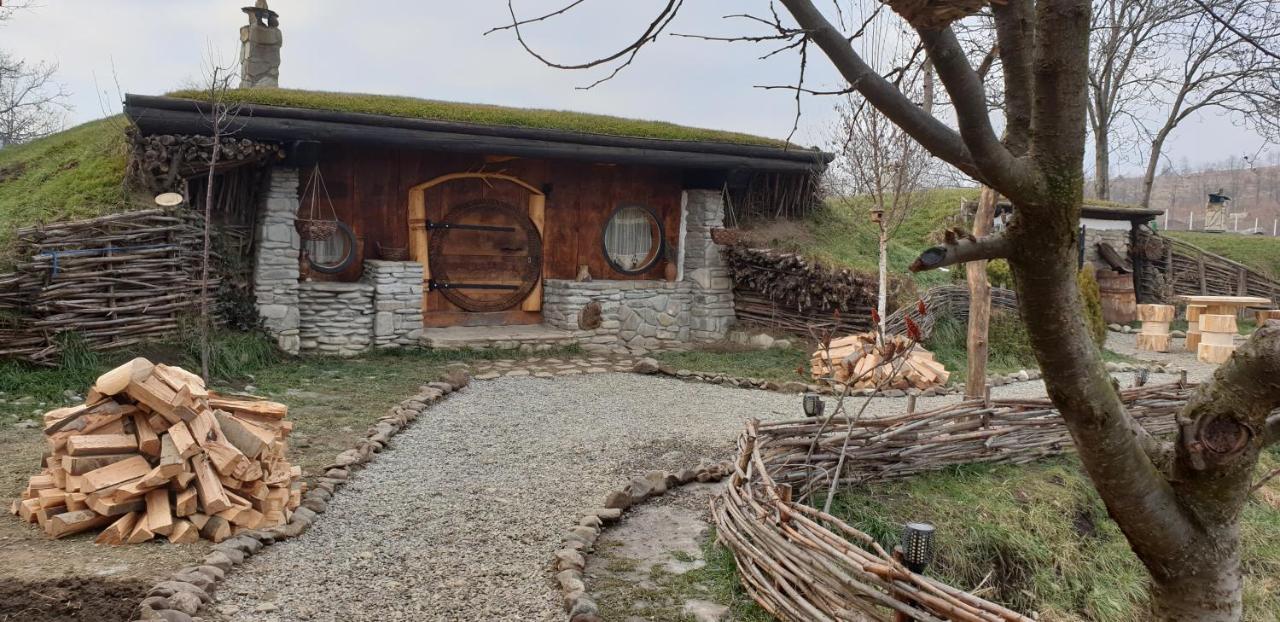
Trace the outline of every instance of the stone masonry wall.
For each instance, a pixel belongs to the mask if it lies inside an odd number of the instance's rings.
[[[688,190],[687,195],[687,207],[685,241],[685,282],[693,283],[690,331],[692,341],[709,341],[723,339],[734,320],[733,284],[719,247],[711,237],[711,230],[724,226],[724,206],[722,192],[713,190]]]
[[[674,347],[689,341],[694,285],[686,282],[646,281],[591,281],[547,280],[544,285],[543,319],[548,325],[571,332],[587,351],[625,353]],[[592,302],[600,302],[602,319],[600,327],[592,330],[583,330],[578,326],[582,309]]]
[[[1085,227],[1085,260],[1094,263],[1099,266],[1107,265],[1100,255],[1097,249],[1097,243],[1102,242],[1107,243],[1123,257],[1128,257],[1130,232],[1127,228],[1123,230],[1115,229],[1101,229]]]
[[[366,260],[362,281],[372,285],[374,289],[373,308],[374,312],[373,333],[373,345],[378,348],[411,347],[418,345],[423,329],[422,303],[423,287],[423,269],[420,263],[408,261],[394,261]]]
[[[260,208],[258,221],[256,258],[254,272],[254,290],[258,311],[265,329],[275,337],[281,350],[293,354],[299,353],[299,261],[301,240],[294,224],[298,207],[298,171],[291,168],[277,167],[272,169],[269,189]]]
[[[374,285],[363,282],[348,283],[340,282],[305,282],[299,286],[300,350],[306,352],[344,356],[357,356],[370,348],[373,333],[374,317]]]

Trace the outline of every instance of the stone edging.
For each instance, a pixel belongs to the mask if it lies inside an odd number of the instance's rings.
[[[198,564],[181,569],[151,588],[140,604],[138,620],[164,620],[170,622],[191,622],[201,606],[213,600],[211,594],[230,570],[267,546],[303,534],[326,511],[328,502],[340,487],[347,483],[352,471],[361,469],[386,447],[388,441],[414,421],[432,404],[448,394],[466,386],[469,378],[456,383],[432,382],[420,387],[419,393],[402,401],[370,428],[365,438],[336,456],[332,464],[326,467],[315,488],[305,493],[302,501],[286,524],[262,530],[248,530],[213,546],[213,550]]]
[[[597,604],[586,590],[583,576],[588,556],[598,538],[606,527],[619,521],[625,510],[681,486],[694,482],[717,482],[733,472],[733,461],[726,460],[718,463],[703,463],[692,469],[684,469],[676,473],[654,470],[641,477],[634,478],[627,484],[608,493],[600,507],[586,512],[567,533],[560,549],[554,553],[552,562],[568,622],[603,622]]]

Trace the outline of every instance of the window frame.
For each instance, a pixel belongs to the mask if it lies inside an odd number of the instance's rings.
[[[315,272],[323,274],[339,274],[347,270],[357,260],[359,252],[357,239],[352,229],[345,222],[336,221],[337,229],[334,233],[335,236],[344,236],[348,242],[347,246],[348,252],[345,258],[336,264],[317,264],[307,247],[308,240],[302,239],[302,252],[306,255],[308,268]]]
[[[665,256],[668,247],[665,235],[665,226],[655,210],[646,205],[638,203],[621,203],[613,210],[604,222],[599,234],[601,252],[610,268],[619,273],[630,276],[642,275],[656,267]],[[650,220],[651,228],[656,226],[655,241],[656,248],[651,248],[652,258],[640,267],[633,269],[627,269],[618,264],[610,254],[606,242],[606,233],[611,222],[624,210],[633,208],[641,210]]]

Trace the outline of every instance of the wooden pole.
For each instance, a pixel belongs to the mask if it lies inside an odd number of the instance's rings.
[[[986,373],[989,350],[988,336],[991,306],[990,287],[986,272],[987,261],[969,261],[966,266],[968,284],[970,289],[967,341],[968,374],[966,382],[966,398],[975,398],[983,396],[986,384]],[[983,186],[981,192],[972,230],[974,236],[981,237],[989,234],[992,228],[997,194],[991,187]]]

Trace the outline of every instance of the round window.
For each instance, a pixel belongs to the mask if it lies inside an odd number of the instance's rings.
[[[303,249],[310,264],[311,269],[321,273],[332,274],[343,272],[353,263],[356,257],[356,241],[353,231],[344,223],[338,220],[336,231],[327,238],[320,240],[303,240]]]
[[[624,274],[640,274],[652,268],[661,256],[664,238],[661,223],[653,212],[645,207],[631,205],[619,207],[612,215],[606,225],[603,236],[603,247],[606,258],[611,267]]]

